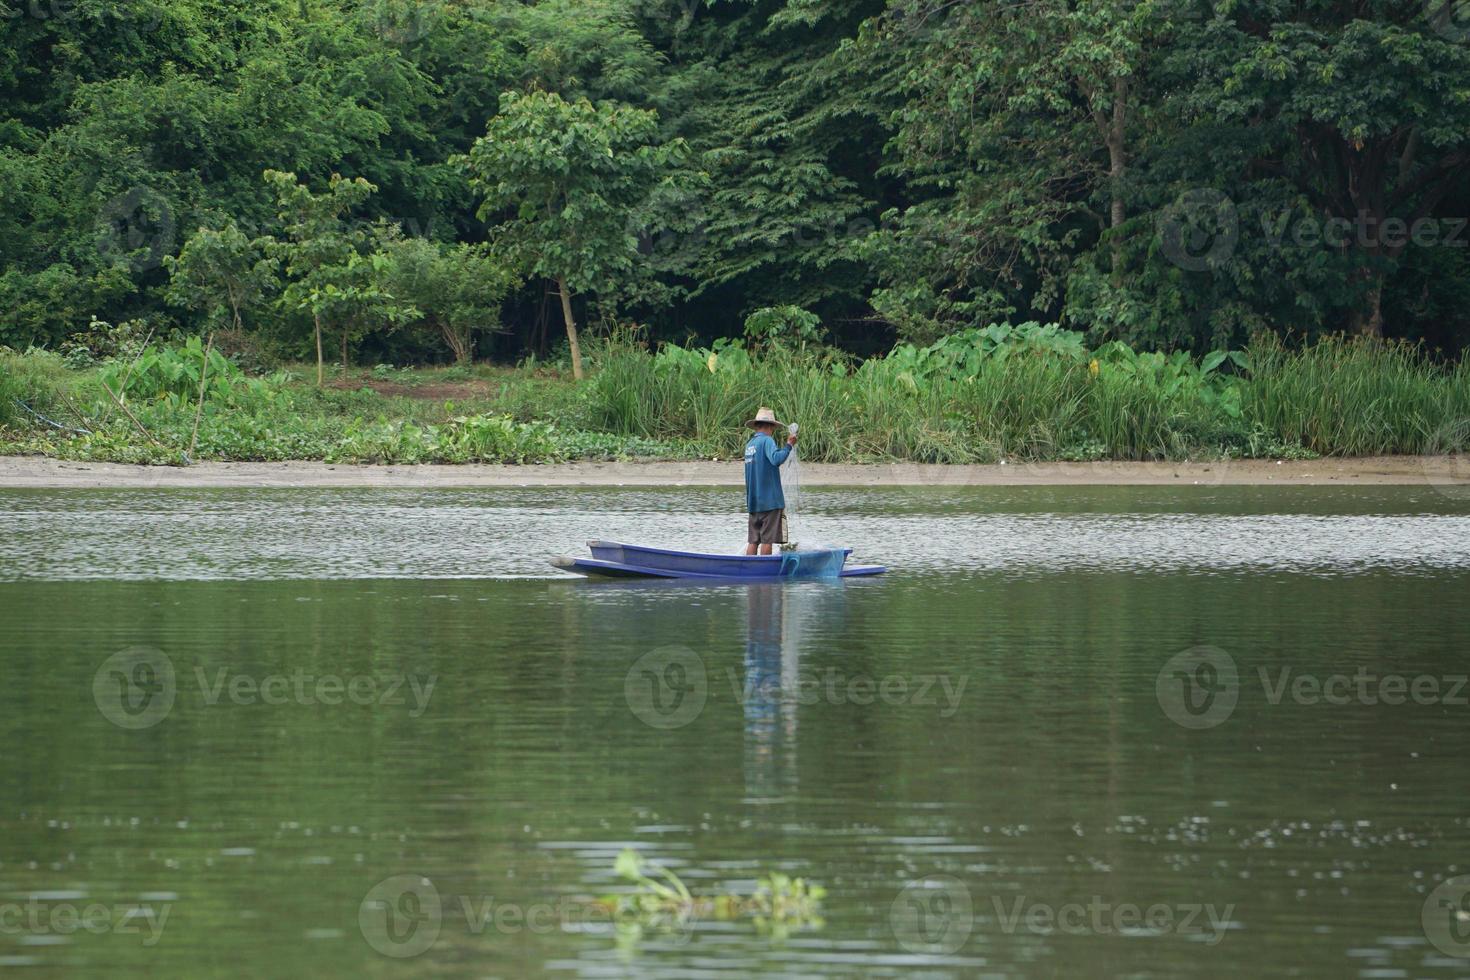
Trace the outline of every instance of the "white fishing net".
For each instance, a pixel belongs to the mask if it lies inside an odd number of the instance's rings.
[[[801,472],[797,446],[793,445],[784,466],[786,472],[782,480],[785,503],[786,535],[787,543],[795,547],[798,540],[797,527],[797,520],[800,509],[801,495]],[[792,435],[797,435],[799,427],[797,423],[793,423],[787,428]]]

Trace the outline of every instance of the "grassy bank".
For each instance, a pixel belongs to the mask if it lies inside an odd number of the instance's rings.
[[[732,458],[744,442],[740,424],[762,403],[803,424],[804,458],[822,461],[990,462],[1003,458],[1030,460],[1165,459],[1462,452],[1470,435],[1470,366],[1439,366],[1414,347],[1333,339],[1291,351],[1271,341],[1253,349],[1205,356],[1139,354],[1117,343],[1087,350],[1079,336],[1047,326],[975,330],[924,349],[903,345],[885,357],[859,362],[817,345],[649,350],[629,336],[593,344],[591,377],[578,384],[556,369],[475,367],[404,370],[381,366],[338,374],[319,390],[302,369],[252,375],[193,340],[178,346],[122,351],[91,364],[45,352],[0,352],[0,453],[119,462],[178,463],[193,460],[373,462],[542,462],[563,460]]]
[[[74,370],[50,352],[0,353],[0,454],[36,454],[76,460],[169,464],[198,460],[262,461],[317,460],[338,463],[530,463],[572,460],[691,458],[692,450],[676,439],[660,441],[588,429],[585,391],[553,372],[488,367],[404,370],[381,367],[335,374],[322,389],[314,385],[314,370],[299,366],[252,378],[215,353],[210,355],[201,409],[199,394],[204,351],[196,344]]]
[[[1089,351],[1078,335],[1048,327],[994,328],[957,335],[926,349],[902,345],[886,357],[856,363],[821,349],[801,348],[753,356],[741,347],[692,351],[667,346],[653,355],[626,344],[603,349],[599,373],[591,380],[593,423],[602,430],[651,438],[684,437],[707,451],[729,446],[729,433],[762,402],[803,423],[805,457],[825,461],[893,459],[943,463],[991,462],[1003,458],[1080,461],[1463,452],[1470,427],[1470,365],[1438,366],[1416,347],[1332,338],[1294,351],[1269,340],[1248,351],[1218,352],[1205,356],[1141,354],[1117,343]]]

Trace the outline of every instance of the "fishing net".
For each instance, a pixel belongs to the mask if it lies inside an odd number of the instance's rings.
[[[790,453],[785,463],[786,474],[782,481],[785,500],[786,543],[793,544],[797,541],[797,518],[800,510],[801,494],[801,470],[797,447],[793,444],[790,449]],[[798,425],[794,423],[788,428],[793,435],[797,433]]]
[[[784,466],[785,472],[782,481],[785,499],[786,551],[813,552],[833,552],[837,550],[835,545],[814,540],[809,536],[799,541],[797,528],[802,506],[802,476],[798,448],[793,445]],[[796,434],[798,426],[793,423],[790,427],[791,434]],[[842,565],[840,559],[836,567]]]
[[[820,578],[839,578],[846,559],[845,551],[838,549],[811,550],[802,548],[796,550],[783,552],[781,556],[781,576],[787,578],[807,579]]]

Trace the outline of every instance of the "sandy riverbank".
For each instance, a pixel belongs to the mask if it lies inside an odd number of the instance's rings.
[[[740,485],[744,472],[736,462],[579,463],[518,466],[489,465],[415,466],[336,465],[314,462],[258,463],[199,463],[186,468],[73,462],[37,457],[0,457],[0,488],[175,487],[328,487],[707,486]],[[1121,462],[944,466],[901,463],[869,465],[803,463],[803,481],[806,486],[1039,485],[1391,485],[1470,483],[1470,461],[1463,457],[1404,457],[1400,456],[1300,461],[1239,460],[1189,463]]]

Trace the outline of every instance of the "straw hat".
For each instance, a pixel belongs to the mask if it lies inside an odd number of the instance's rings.
[[[764,423],[772,424],[778,427],[784,427],[785,424],[779,421],[771,408],[763,406],[758,409],[755,418],[748,421],[744,424],[749,428],[755,428],[757,424]]]

